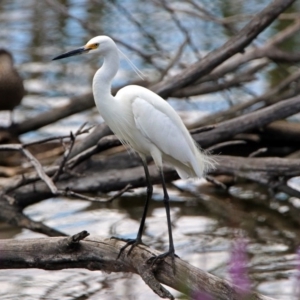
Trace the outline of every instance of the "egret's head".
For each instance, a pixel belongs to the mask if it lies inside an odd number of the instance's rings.
[[[110,38],[106,36],[97,36],[88,41],[86,45],[77,49],[67,52],[52,59],[52,60],[56,60],[72,56],[91,52],[94,53],[103,54],[108,51],[114,48],[114,41]]]

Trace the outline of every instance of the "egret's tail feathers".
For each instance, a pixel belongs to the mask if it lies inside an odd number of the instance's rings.
[[[194,155],[191,156],[189,162],[185,163],[165,154],[163,156],[163,161],[172,166],[173,166],[181,179],[196,178],[201,178],[205,176],[207,172],[214,169],[216,164],[214,160],[209,154],[202,150],[197,147],[195,150]]]
[[[216,163],[216,161],[209,155],[205,151],[198,149],[196,150],[198,150],[196,154],[196,166],[193,166],[196,174],[198,178],[204,177],[207,173],[209,171],[215,169]]]
[[[196,154],[195,156],[189,164],[189,166],[181,163],[180,165],[173,162],[173,166],[174,165],[177,172],[181,179],[194,178],[200,178],[205,177],[208,171],[213,170],[215,167],[216,163],[214,159],[206,153],[202,151],[199,149],[196,150]]]

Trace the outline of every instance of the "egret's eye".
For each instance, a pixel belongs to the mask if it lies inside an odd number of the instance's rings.
[[[95,43],[91,45],[91,47],[93,50],[98,48],[99,47],[99,43]]]
[[[94,50],[98,48],[99,44],[100,43],[92,43],[94,44],[90,44],[86,45],[86,48],[90,50]]]

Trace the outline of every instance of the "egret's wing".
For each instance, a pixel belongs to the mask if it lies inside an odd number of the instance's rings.
[[[175,113],[170,106],[170,112],[164,108],[165,109],[160,109],[159,105],[152,103],[141,98],[137,97],[132,103],[134,118],[137,127],[145,138],[151,141],[160,151],[184,163],[190,161],[191,150],[193,151],[187,138],[182,130],[182,124],[176,124],[179,122],[171,116]]]

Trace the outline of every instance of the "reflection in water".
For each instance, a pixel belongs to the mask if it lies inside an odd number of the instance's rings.
[[[248,270],[252,282],[261,293],[276,295],[283,294],[282,291],[291,291],[291,283],[288,279],[295,262],[294,247],[295,235],[299,233],[289,226],[285,216],[274,211],[270,211],[260,198],[265,198],[266,191],[256,191],[257,205],[247,202],[247,197],[238,199],[222,192],[217,192],[214,187],[207,184],[196,189],[194,184],[183,184],[183,180],[177,183],[181,188],[185,187],[186,201],[182,201],[182,192],[173,187],[170,193],[175,200],[171,204],[171,211],[174,228],[174,239],[179,256],[194,265],[219,276],[229,278],[227,265],[231,253],[232,241],[241,236],[247,237],[247,255],[249,259]],[[36,299],[46,299],[50,298],[69,299],[70,295],[75,298],[84,296],[90,299],[111,299],[112,295],[117,298],[127,294],[128,299],[157,299],[144,283],[136,275],[104,274],[97,272],[93,273],[83,270],[72,271],[68,270],[49,272],[38,270],[21,270],[17,272],[9,271],[0,271],[1,291],[1,296],[9,295],[13,298],[16,288],[22,286],[22,299],[30,299],[33,290]],[[129,193],[111,204],[94,203],[90,204],[83,200],[51,199],[28,207],[24,212],[35,220],[43,220],[45,224],[72,235],[84,229],[91,233],[106,237],[114,235],[125,237],[135,237],[143,207],[144,196],[138,191],[133,194]],[[144,242],[154,248],[163,251],[168,247],[167,229],[164,208],[162,202],[160,189],[156,189],[156,200],[151,203],[147,220]],[[26,230],[14,236],[18,238],[38,237],[42,235]],[[240,195],[247,193],[248,197],[251,191],[246,185],[238,187],[245,190]],[[6,281],[8,272],[14,280]],[[142,288],[144,296],[137,296]],[[175,296],[179,294],[174,291]],[[55,288],[60,285],[60,289]]]
[[[145,73],[155,78],[158,67],[167,65],[169,56],[174,54],[184,39],[171,20],[171,15],[153,2],[136,0],[120,1],[79,1],[1,0],[0,7],[1,31],[0,35],[1,47],[9,47],[26,81],[25,86],[28,92],[23,104],[16,112],[16,120],[21,120],[65,103],[70,96],[90,91],[92,77],[98,63],[97,59],[84,57],[72,60],[67,64],[55,64],[50,61],[55,54],[82,44],[95,34],[107,34],[120,41],[120,47]],[[291,299],[294,284],[291,278],[295,268],[295,254],[299,239],[299,199],[278,196],[271,198],[268,191],[259,188],[253,184],[237,183],[227,193],[209,185],[198,186],[198,182],[187,182],[179,181],[170,186],[171,211],[174,228],[174,241],[179,256],[196,266],[225,278],[229,278],[227,264],[230,256],[232,241],[241,236],[247,239],[248,271],[253,287],[262,293],[271,295],[279,299]],[[43,271],[39,270],[0,270],[0,299],[158,299],[138,276],[125,274],[107,274],[82,270]],[[139,189],[133,194],[128,193],[111,204],[91,203],[82,200],[50,199],[28,207],[24,212],[34,219],[69,234],[74,234],[84,229],[93,234],[104,236],[119,235],[123,237],[135,237],[143,207],[144,189]],[[182,14],[182,24],[190,33],[195,48],[200,49],[202,53],[195,53],[190,47],[185,50],[184,63],[191,63],[207,52],[221,45],[233,33],[235,28],[224,29],[218,25]],[[161,251],[165,250],[168,242],[165,214],[162,202],[162,191],[156,187],[147,218],[144,242]],[[92,123],[101,122],[101,118],[91,110],[62,120],[33,133],[22,135],[23,142],[43,136],[68,133],[75,130],[87,120]],[[250,0],[236,5],[235,1],[204,1],[200,2],[217,16],[227,16],[237,12],[251,14],[260,9],[267,1]],[[228,106],[223,94],[218,93],[213,96],[206,95],[190,101],[172,101],[172,105],[183,110],[201,109],[206,112],[218,110]],[[21,230],[1,224],[0,230],[1,238],[25,238],[42,236],[27,230]],[[123,60],[115,85],[126,82],[136,75]],[[257,94],[268,83],[259,81],[249,85]],[[60,15],[55,9],[53,3],[66,5],[68,9]],[[143,59],[129,48],[137,49],[145,55],[152,54],[151,60]],[[8,118],[1,111],[0,124],[7,124]],[[151,39],[151,35],[157,35],[156,44]],[[141,31],[138,24],[143,24],[146,31]],[[277,82],[271,73],[271,83]],[[121,41],[126,41],[126,46]]]

